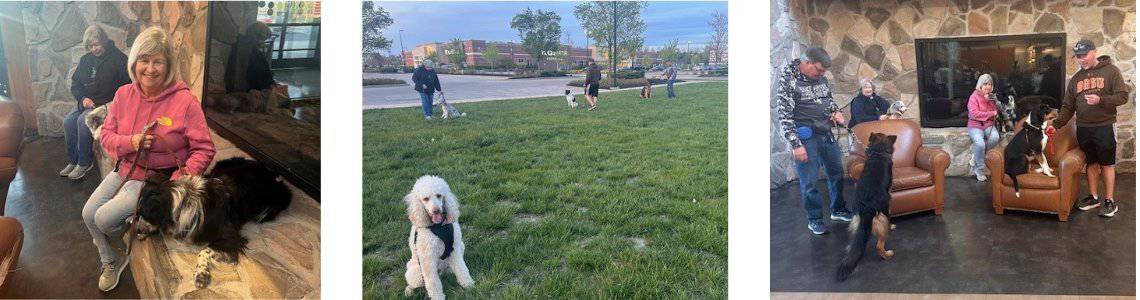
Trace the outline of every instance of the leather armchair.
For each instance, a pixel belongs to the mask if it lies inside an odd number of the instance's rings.
[[[996,214],[1001,215],[1007,209],[1052,213],[1057,214],[1059,221],[1067,221],[1076,201],[1079,190],[1081,174],[1085,166],[1085,155],[1079,148],[1076,141],[1075,119],[1059,129],[1050,141],[1053,147],[1047,147],[1044,152],[1050,166],[1057,177],[1049,177],[1034,171],[1038,166],[1035,162],[1029,166],[1030,172],[1018,176],[1021,193],[1021,198],[1015,195],[1010,177],[1004,173],[1004,144],[987,151],[985,162],[991,174],[990,184],[992,191],[993,206]],[[1021,124],[1016,124],[1015,132],[1020,130]]]
[[[852,129],[858,141],[846,165],[848,176],[854,180],[858,180],[862,174],[866,158],[864,151],[871,133],[880,133],[897,136],[894,152],[892,157],[893,165],[890,211],[891,216],[897,216],[932,210],[939,216],[944,210],[944,174],[950,163],[949,154],[941,149],[922,146],[922,139],[920,126],[912,120],[881,120],[861,123]]]
[[[25,121],[20,108],[14,101],[0,101],[0,215],[2,215],[10,185],[17,173],[17,162],[22,148],[23,134],[25,126]],[[0,216],[0,285],[4,284],[16,267],[23,240],[23,228],[19,221],[13,218]]]

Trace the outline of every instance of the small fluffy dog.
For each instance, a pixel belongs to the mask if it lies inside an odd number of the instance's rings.
[[[909,108],[901,101],[894,101],[890,106],[887,111],[887,115],[893,118],[901,118],[906,112]]]
[[[1032,161],[1036,161],[1040,165],[1035,171],[1050,177],[1055,177],[1043,151],[1047,145],[1049,137],[1045,134],[1044,130],[1057,116],[1057,111],[1044,103],[1024,103],[1019,111],[1028,115],[1024,117],[1024,123],[1021,130],[1014,135],[1004,150],[1005,174],[1011,178],[1015,191],[1015,196],[1020,197],[1020,189],[1017,176],[1028,173]]]
[[[185,175],[171,182],[169,174],[158,172],[150,176],[141,191],[138,210],[139,219],[137,226],[139,240],[153,233],[161,231],[183,242],[206,247],[198,254],[195,281],[196,287],[203,288],[210,283],[210,261],[236,264],[248,241],[239,231],[246,222],[263,223],[274,219],[289,206],[292,200],[292,193],[276,174],[258,162],[241,158],[235,158],[218,162],[208,176]]]
[[[836,279],[844,282],[852,272],[863,256],[865,246],[871,234],[875,235],[877,242],[876,246],[880,256],[884,259],[889,259],[895,253],[891,250],[886,250],[885,245],[891,225],[889,220],[890,190],[893,177],[892,171],[893,163],[891,158],[893,154],[893,147],[897,137],[893,135],[889,136],[879,133],[872,133],[869,139],[869,145],[867,149],[867,160],[861,176],[856,186],[856,200],[854,210],[855,215],[850,223],[849,228],[851,235],[849,244],[846,248],[846,252],[837,270]]]
[[[113,104],[113,102],[95,108],[84,117],[84,122],[87,126],[92,132],[92,137],[96,140],[98,140],[100,131],[101,128],[108,112],[108,106]]]
[[[644,99],[650,99],[652,95],[651,85],[648,79],[645,79],[644,82],[641,92],[641,97]]]
[[[475,286],[464,260],[464,245],[458,219],[460,214],[458,200],[444,179],[426,174],[418,179],[411,190],[404,198],[407,208],[408,217],[412,224],[408,239],[408,243],[412,256],[407,263],[405,295],[411,296],[413,290],[424,286],[430,299],[444,299],[443,286],[440,278],[442,273],[453,272],[462,287],[469,288]]]
[[[571,91],[567,89],[564,94],[565,94],[566,101],[568,106],[572,108],[577,108],[579,104],[576,100],[575,96],[571,93]]]

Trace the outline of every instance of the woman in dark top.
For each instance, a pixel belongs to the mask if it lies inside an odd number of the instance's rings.
[[[420,66],[414,70],[413,77],[414,89],[420,93],[422,106],[425,118],[430,121],[432,113],[432,98],[435,91],[439,91],[442,95],[443,93],[436,73],[432,67],[432,60],[426,58]]]
[[[600,84],[601,76],[600,70],[595,61],[591,58],[589,61],[589,66],[585,83],[585,97],[589,106],[590,104],[589,110],[594,110],[597,106],[598,89]]]
[[[85,116],[95,108],[109,103],[113,100],[115,92],[122,86],[131,82],[127,69],[127,56],[115,46],[100,27],[92,24],[84,33],[84,43],[89,53],[82,56],[72,76],[71,91],[76,101],[76,105],[64,120],[64,130],[68,156],[68,165],[58,174],[73,179],[83,178],[88,170],[92,169],[92,133],[84,121]]]
[[[888,101],[875,93],[875,87],[872,81],[868,79],[864,79],[860,81],[861,92],[851,100],[851,119],[849,122],[849,128],[853,128],[860,123],[870,121],[886,119],[885,116],[890,105]]]

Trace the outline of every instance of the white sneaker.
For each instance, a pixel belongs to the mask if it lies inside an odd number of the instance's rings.
[[[92,169],[94,165],[92,163],[92,165],[84,167],[85,166],[77,166],[73,168],[71,172],[68,176],[68,178],[75,180],[76,180],[80,179],[84,177],[88,171]]]
[[[988,178],[987,177],[981,169],[978,169],[974,171],[974,172],[978,181],[981,182],[987,181]]]
[[[68,177],[76,166],[75,164],[68,164],[64,169],[59,172],[60,177]]]
[[[109,264],[103,264],[102,268],[102,272],[99,278],[99,289],[102,291],[109,291],[117,287],[121,274],[128,264],[130,260],[129,257],[120,257],[119,261],[113,262]]]

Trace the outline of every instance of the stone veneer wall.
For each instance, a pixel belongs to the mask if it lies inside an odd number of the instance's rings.
[[[846,105],[856,93],[859,78],[874,78],[879,87],[879,93],[890,100],[902,100],[910,106],[906,117],[918,122],[920,114],[916,73],[915,38],[984,36],[1041,33],[1066,33],[1068,47],[1080,38],[1088,38],[1096,43],[1100,54],[1111,56],[1134,91],[1135,49],[1135,1],[1093,0],[1063,1],[1028,0],[981,1],[953,0],[914,1],[810,1],[782,0],[772,3],[773,73],[809,46],[823,46],[833,57],[833,68],[827,73],[840,106]],[[970,158],[969,144],[964,128],[924,128],[923,135],[925,145],[941,148],[952,155],[952,164],[946,175],[955,176],[966,175]],[[1135,173],[1135,91],[1129,103],[1118,108],[1118,171]],[[788,158],[790,150],[778,133],[779,125],[773,117],[772,182],[774,187],[795,179],[793,166]],[[1066,66],[1066,79],[1078,70],[1071,58]]]
[[[70,76],[86,50],[82,42],[84,30],[92,24],[101,26],[119,49],[128,54],[130,46],[139,32],[151,26],[160,26],[171,32],[177,52],[175,59],[181,71],[180,78],[188,84],[195,95],[201,99],[206,41],[207,4],[203,2],[29,2],[20,3],[30,63],[29,69],[36,101],[37,126],[39,134],[47,136],[62,136],[63,119],[75,104],[70,88]]]

